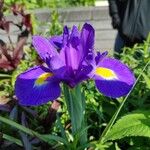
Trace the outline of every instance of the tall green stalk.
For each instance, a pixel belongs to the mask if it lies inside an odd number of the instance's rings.
[[[84,95],[81,90],[81,85],[77,85],[76,87],[72,89],[68,87],[68,86],[64,84],[64,94],[67,107],[68,111],[71,121],[72,131],[72,135],[74,136],[80,132],[85,128],[85,100]],[[87,139],[86,130],[79,139],[80,143],[86,143]]]

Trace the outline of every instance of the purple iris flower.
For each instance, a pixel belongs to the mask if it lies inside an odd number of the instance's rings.
[[[72,88],[84,80],[91,79],[95,80],[95,83],[98,90],[105,95],[114,98],[120,97],[125,95],[129,92],[133,85],[135,81],[134,76],[127,66],[115,59],[110,58],[106,57],[107,52],[101,53],[96,53],[94,50],[94,40],[95,32],[93,28],[90,24],[85,23],[82,28],[81,32],[79,32],[77,27],[73,26],[72,30],[70,32],[67,27],[64,27],[63,35],[59,36],[55,36],[51,38],[45,38],[41,36],[33,36],[32,44],[35,48],[37,52],[43,60],[47,65],[47,67],[41,66],[37,66],[30,69],[26,71],[18,76],[15,85],[15,92],[20,104],[29,106],[40,105],[48,102],[54,100],[60,96],[61,90],[60,83],[63,82],[70,86]]]

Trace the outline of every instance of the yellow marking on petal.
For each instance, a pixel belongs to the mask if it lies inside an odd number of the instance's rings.
[[[97,69],[96,67],[95,74],[100,76],[101,76],[101,77],[106,79],[109,80],[113,79],[117,79],[117,77],[115,73],[110,69],[102,67],[98,67]]]
[[[36,85],[40,85],[44,84],[46,80],[48,77],[52,77],[54,75],[51,73],[44,73],[40,75],[35,82]]]

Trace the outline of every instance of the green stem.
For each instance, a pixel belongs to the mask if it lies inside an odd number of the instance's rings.
[[[104,130],[99,140],[100,143],[103,142],[104,138],[108,133],[110,130],[112,126],[116,120],[123,106],[127,100],[129,96],[133,90],[139,79],[145,70],[148,65],[149,65],[150,61],[148,61],[146,65],[144,67],[142,71],[138,77],[130,91],[126,96],[122,102],[117,110],[109,122],[107,126]]]
[[[81,132],[82,129],[85,128],[85,120],[84,116],[85,108],[85,101],[83,93],[81,91],[81,87],[82,86],[78,85],[72,89],[70,88],[66,85],[64,85],[64,94],[67,107],[71,121],[72,131],[72,135],[75,137],[76,134],[80,132]],[[85,143],[87,138],[86,137],[86,131],[81,138],[80,136],[79,139],[80,143]]]

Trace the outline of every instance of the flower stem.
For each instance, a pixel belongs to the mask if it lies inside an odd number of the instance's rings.
[[[72,89],[70,88],[66,85],[64,85],[64,94],[67,107],[68,111],[71,121],[72,130],[72,134],[74,137],[75,139],[76,137],[78,138],[73,140],[77,141],[76,140],[78,141],[79,139],[80,143],[85,143],[87,141],[86,132],[86,131],[82,134],[83,135],[79,137],[76,135],[79,135],[85,127],[85,120],[84,116],[85,108],[85,101],[83,93],[81,91],[81,87],[82,86],[78,85],[74,88]]]

